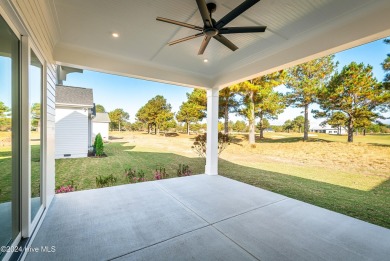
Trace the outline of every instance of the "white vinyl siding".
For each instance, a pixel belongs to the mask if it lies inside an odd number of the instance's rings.
[[[86,157],[88,153],[88,140],[89,136],[88,129],[88,110],[83,108],[79,109],[72,109],[58,108],[57,106],[55,119],[56,119],[55,127],[56,125],[55,136],[56,143],[55,150],[55,154],[56,158],[71,158]]]
[[[109,127],[109,123],[93,122],[92,123],[92,145],[93,143],[95,138],[98,133],[100,133],[104,141],[108,141],[109,135],[108,131]]]

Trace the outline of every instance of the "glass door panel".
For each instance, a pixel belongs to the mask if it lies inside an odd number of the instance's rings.
[[[42,76],[43,68],[42,64],[35,53],[31,50],[29,74],[30,96],[30,142],[31,164],[31,222],[32,222],[39,210],[42,204],[42,168],[41,164],[42,152],[42,138],[41,125],[42,113],[41,109],[42,97]]]
[[[0,16],[0,247],[9,245],[17,236],[20,231],[20,206],[19,202],[20,188],[19,148],[19,125],[18,121],[19,107],[18,101],[19,93],[19,45],[20,41],[7,24],[4,19]],[[0,251],[0,260],[6,254]]]

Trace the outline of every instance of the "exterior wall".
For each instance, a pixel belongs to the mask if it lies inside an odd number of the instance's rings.
[[[55,151],[55,158],[72,158],[87,157],[88,153],[88,140],[89,136],[88,129],[88,109],[81,108],[77,109],[59,108],[57,107],[56,111],[55,122],[55,138],[56,142]],[[70,154],[70,156],[63,156],[66,154]]]
[[[109,127],[109,123],[93,122],[92,123],[92,145],[93,143],[95,138],[98,133],[100,133],[104,141],[108,141],[109,137],[109,131],[108,133]]]

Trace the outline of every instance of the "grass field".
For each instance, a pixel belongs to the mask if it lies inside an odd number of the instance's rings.
[[[335,136],[323,134],[316,136],[311,136],[309,142],[302,142],[301,134],[275,133],[266,133],[266,140],[258,140],[255,148],[248,146],[246,135],[234,135],[234,140],[222,154],[219,161],[219,173],[224,176],[275,192],[385,227],[390,228],[390,135],[379,135],[357,136],[353,144],[347,144],[345,136]],[[96,188],[96,176],[113,174],[117,179],[117,184],[123,184],[127,183],[124,173],[125,168],[130,167],[145,170],[147,180],[152,180],[154,169],[161,167],[165,167],[170,177],[176,177],[176,172],[179,164],[188,164],[194,173],[203,173],[205,160],[198,157],[191,148],[194,136],[180,135],[158,136],[139,133],[111,133],[113,139],[106,146],[107,158],[56,159],[56,186],[67,185],[73,181],[78,190],[91,189]],[[3,148],[0,154],[6,155]],[[0,166],[5,159],[0,159]]]

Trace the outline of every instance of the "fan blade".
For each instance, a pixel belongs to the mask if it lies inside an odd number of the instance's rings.
[[[189,40],[194,39],[198,37],[203,36],[203,33],[200,33],[190,36],[179,39],[176,40],[168,43],[169,46],[179,43]]]
[[[200,31],[203,31],[203,28],[198,26],[192,25],[187,23],[181,22],[166,18],[161,17],[157,17],[156,20],[164,22],[181,26]]]
[[[265,26],[253,26],[249,27],[228,27],[222,28],[219,30],[219,34],[227,34],[244,33],[250,33],[265,32],[265,31],[267,27]]]
[[[198,52],[198,55],[202,55],[204,52],[211,38],[210,36],[205,36],[202,43],[200,48]]]
[[[261,0],[246,0],[230,12],[217,22],[216,26],[214,26],[218,29],[220,29],[226,25],[237,17],[255,4]]]
[[[212,20],[206,4],[205,0],[196,0],[200,14],[201,14],[205,27],[213,27]]]
[[[235,45],[229,40],[225,37],[221,35],[217,34],[219,35],[215,35],[214,38],[221,43],[233,51],[237,50],[239,48]]]

